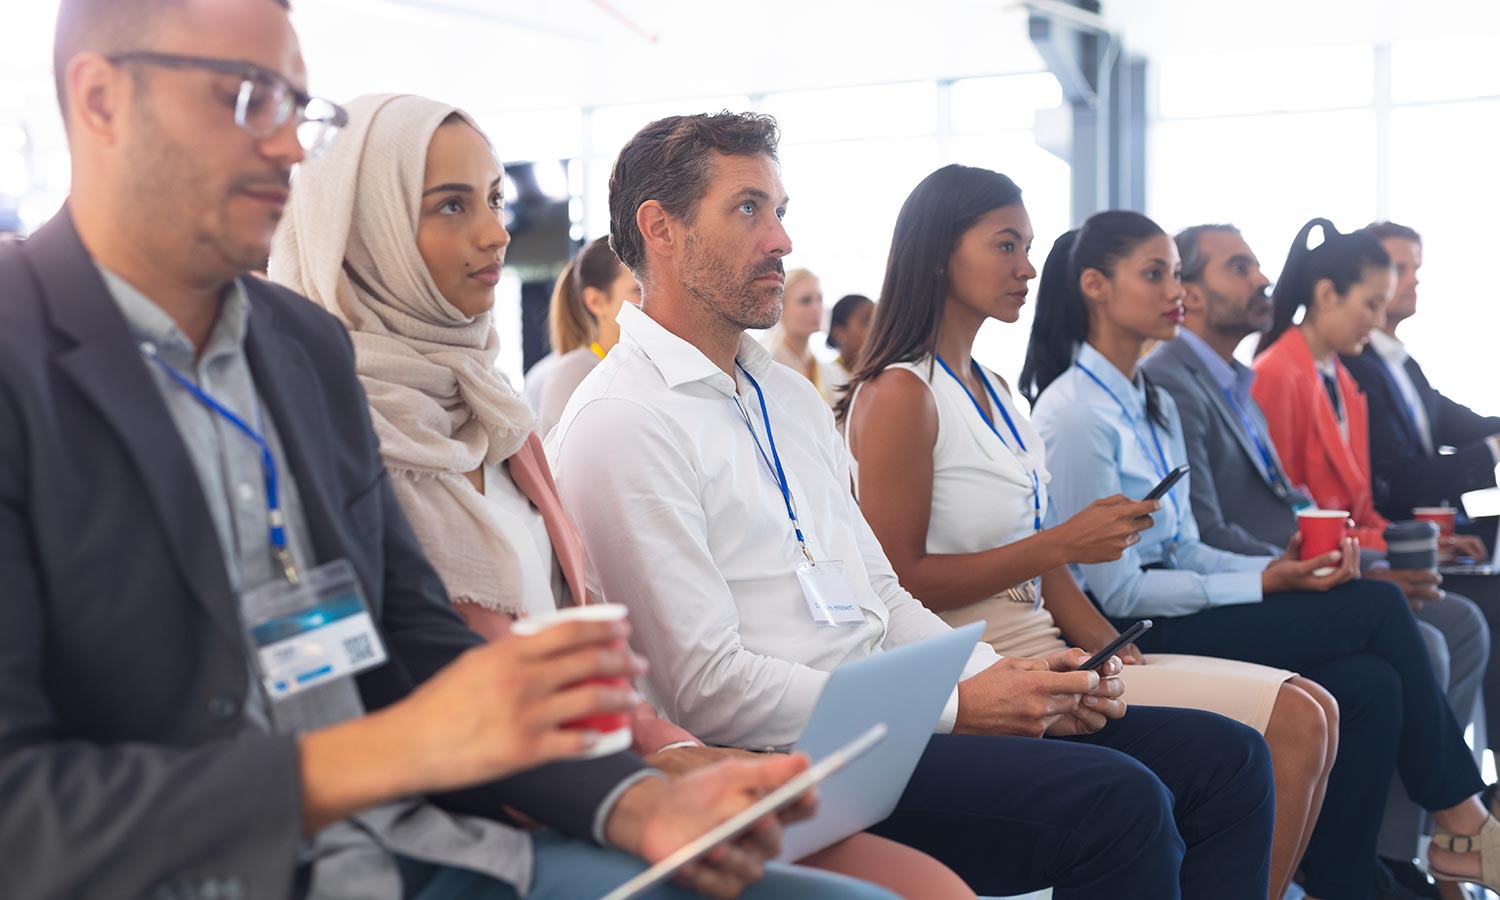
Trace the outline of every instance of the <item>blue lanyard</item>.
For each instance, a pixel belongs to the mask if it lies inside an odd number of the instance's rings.
[[[1000,442],[1008,450],[1027,473],[1031,483],[1034,513],[1034,531],[1042,531],[1041,519],[1039,475],[1035,467],[1029,466],[1021,458],[1020,453],[1028,451],[1006,407],[1002,402],[979,364],[971,359],[971,366],[992,400],[995,407],[1003,418],[1018,447],[1019,452],[1007,443],[991,419],[985,416],[982,407],[967,385],[957,376],[940,355],[935,355],[936,360],[943,369],[965,392],[982,420]]]
[[[748,414],[736,394],[735,403],[743,418],[760,454],[778,485],[783,497],[788,515],[803,554],[809,562],[813,562],[813,558],[808,548],[793,502],[788,480],[785,474],[775,443],[764,395],[758,383],[736,358],[736,365],[750,383],[756,392],[761,409],[770,449],[769,457],[755,432]]]
[[[269,539],[272,555],[281,566],[289,583],[296,584],[300,580],[295,563],[288,549],[283,516],[279,503],[278,477],[275,461],[269,445],[262,434],[217,400],[184,376],[159,356],[153,344],[143,344],[141,348],[144,355],[156,364],[180,386],[208,408],[222,417],[256,444],[261,452],[265,476],[269,526]]]
[[[1134,416],[1120,398],[1096,375],[1079,361],[1073,364],[1083,372],[1115,402],[1130,425],[1137,441],[1154,467],[1156,460],[1152,458],[1150,449],[1141,433],[1140,427]],[[1155,446],[1161,467],[1157,474],[1164,479],[1171,470],[1159,438],[1154,422],[1147,416],[1147,424]],[[1181,523],[1181,510],[1175,495],[1177,488],[1174,486],[1168,490],[1167,496],[1172,505],[1177,527],[1174,536],[1174,543],[1180,539]]]
[[[1251,440],[1257,449],[1266,468],[1268,476],[1273,485],[1286,489],[1287,486],[1274,457],[1260,437],[1252,416],[1238,401],[1227,387],[1222,389],[1225,399],[1237,413]]]

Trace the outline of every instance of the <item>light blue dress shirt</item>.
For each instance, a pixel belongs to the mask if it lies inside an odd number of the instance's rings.
[[[1187,461],[1181,424],[1175,404],[1166,391],[1157,391],[1165,424],[1149,425],[1145,412],[1145,396],[1139,374],[1132,383],[1093,347],[1085,343],[1076,356],[1075,364],[1048,387],[1036,403],[1031,421],[1044,440],[1052,479],[1046,526],[1058,525],[1096,500],[1118,493],[1142,499],[1169,470]],[[1155,524],[1115,562],[1071,567],[1110,617],[1183,616],[1217,606],[1258,602],[1262,598],[1260,574],[1274,557],[1251,557],[1219,550],[1203,543],[1190,509],[1191,474],[1179,481],[1154,515]],[[1142,570],[1142,566],[1162,564],[1175,559],[1175,568]]]

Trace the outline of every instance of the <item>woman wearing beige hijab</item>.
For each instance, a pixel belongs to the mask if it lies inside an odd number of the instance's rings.
[[[469,117],[452,107],[408,94],[361,97],[349,104],[350,121],[333,153],[299,171],[288,213],[273,250],[270,276],[319,302],[348,326],[393,488],[457,610],[478,633],[502,640],[513,617],[585,601],[583,547],[559,503],[529,408],[493,367],[499,350],[490,310],[509,238],[502,224],[501,172],[488,141]],[[872,836],[859,835],[806,862],[871,880],[914,898],[974,897],[950,871],[924,854]],[[686,733],[644,709],[635,721],[636,749],[661,769],[684,772],[734,752],[704,747]]]

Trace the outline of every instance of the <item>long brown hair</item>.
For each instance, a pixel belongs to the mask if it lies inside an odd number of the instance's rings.
[[[996,209],[1021,203],[1021,190],[1008,176],[988,170],[954,164],[940,168],[922,180],[905,200],[896,223],[880,298],[880,310],[855,369],[836,403],[835,412],[841,423],[847,416],[853,391],[894,363],[914,361],[933,355],[949,285],[947,263],[965,232],[982,216]]]
[[[584,288],[594,288],[607,293],[623,266],[610,248],[608,236],[602,236],[589,243],[573,259],[555,284],[549,311],[549,327],[552,350],[559,355],[598,341],[599,332],[597,319],[583,301]]]

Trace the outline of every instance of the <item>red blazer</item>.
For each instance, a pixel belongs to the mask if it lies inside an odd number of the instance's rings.
[[[1270,434],[1292,484],[1304,486],[1321,509],[1348,509],[1357,526],[1356,534],[1363,548],[1384,550],[1383,532],[1388,522],[1375,511],[1373,501],[1366,398],[1353,377],[1335,357],[1336,376],[1346,410],[1349,439],[1343,437],[1331,402],[1300,328],[1291,327],[1254,364],[1255,377],[1251,392],[1267,418]]]

